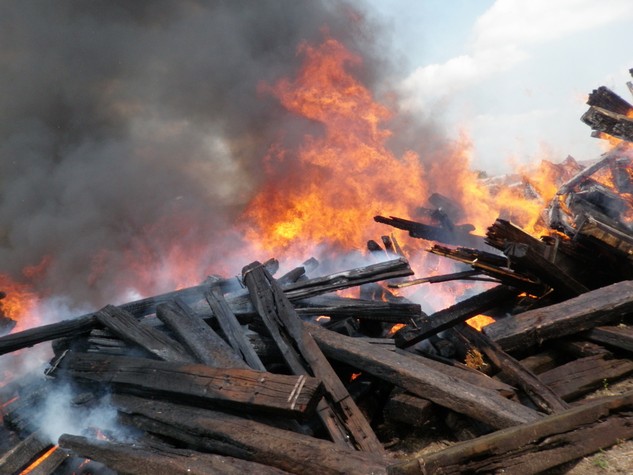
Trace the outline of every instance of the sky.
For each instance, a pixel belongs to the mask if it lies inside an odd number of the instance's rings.
[[[580,161],[597,159],[604,150],[602,142],[590,136],[591,129],[578,119],[588,107],[585,102],[588,94],[598,86],[607,86],[627,100],[633,101],[626,83],[633,80],[628,70],[633,67],[633,1],[629,0],[444,0],[368,0],[371,11],[385,23],[396,52],[403,60],[397,87],[402,94],[402,107],[417,115],[437,118],[450,137],[466,133],[473,145],[473,168],[505,173],[519,164],[532,163],[543,158],[556,162],[570,155]]]

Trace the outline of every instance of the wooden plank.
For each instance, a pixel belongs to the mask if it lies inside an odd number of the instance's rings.
[[[633,328],[626,326],[601,326],[589,330],[585,335],[585,337],[594,342],[600,343],[608,346],[621,349],[629,352],[633,352]]]
[[[633,312],[633,281],[622,281],[581,295],[557,304],[524,312],[519,314],[498,320],[484,328],[483,332],[496,342],[506,351],[525,349],[539,345],[544,341],[565,336],[628,317]]]
[[[92,314],[75,319],[67,320],[51,324],[44,325],[0,337],[0,355],[8,353],[43,342],[65,337],[76,336],[90,332],[94,327],[97,322],[96,317]]]
[[[593,390],[605,387],[610,382],[633,372],[633,361],[626,359],[617,359],[610,355],[601,354],[577,359],[540,374],[539,378],[564,400],[573,400]]]
[[[100,323],[109,329],[117,336],[123,340],[141,347],[160,359],[167,361],[194,362],[193,356],[187,352],[183,346],[162,332],[146,325],[141,325],[135,317],[126,311],[112,305],[108,305],[94,314]]]
[[[146,446],[137,443],[127,444],[89,438],[67,434],[63,434],[59,439],[60,447],[70,450],[73,454],[99,462],[120,473],[139,475],[173,475],[177,474],[198,475],[241,475],[246,474],[279,475],[289,474],[288,472],[266,465],[230,457],[168,447]]]
[[[455,328],[456,332],[464,337],[469,342],[485,354],[494,366],[504,374],[508,380],[520,387],[539,409],[549,414],[562,411],[569,407],[558,395],[531,371],[511,356],[506,353],[494,342],[484,334],[463,323],[459,328]]]
[[[294,301],[318,295],[325,293],[374,282],[413,275],[413,271],[410,267],[408,261],[404,258],[399,258],[391,260],[341,272],[333,273],[326,276],[304,280],[284,287],[283,291],[290,300]]]
[[[307,376],[296,376],[267,373],[249,369],[227,368],[213,368],[203,365],[161,361],[139,358],[68,352],[60,366],[62,372],[79,379],[115,385],[117,391],[148,395],[162,394],[172,399],[195,400],[201,403],[212,403],[245,409],[278,413],[295,416],[312,412],[322,396],[322,385],[318,379]]]
[[[11,448],[0,457],[0,473],[12,474],[13,473],[19,473],[40,455],[52,447],[51,441],[44,437],[38,432],[34,432]]]
[[[112,400],[123,416],[124,421],[141,429],[181,441],[191,448],[269,465],[292,473],[319,474],[355,474],[359,475],[376,474],[385,474],[385,466],[381,458],[375,454],[347,449],[331,442],[288,431],[243,418],[211,410],[182,406],[163,402],[146,400],[132,397],[115,395]]]
[[[216,317],[218,323],[223,332],[226,337],[229,344],[237,354],[240,354],[243,359],[251,368],[262,371],[267,371],[261,360],[255,351],[253,346],[244,333],[242,327],[237,318],[224,298],[222,291],[218,288],[213,288],[205,294],[205,298]]]
[[[19,474],[38,475],[52,475],[58,468],[69,456],[67,452],[55,445],[48,450],[48,451],[41,455],[39,459],[35,460],[32,464],[24,468],[24,470]]]
[[[556,264],[548,260],[536,249],[528,244],[522,243],[508,242],[504,248],[504,252],[510,261],[512,268],[520,272],[527,271],[551,287],[563,296],[568,297],[577,296],[590,290],[586,286],[571,276],[563,269]]]
[[[212,367],[233,368],[247,368],[248,366],[232,349],[204,320],[197,316],[189,306],[183,301],[174,301],[161,304],[156,309],[156,316],[169,327],[183,346],[188,349],[191,354],[195,356],[196,361]]]
[[[401,387],[421,397],[485,423],[492,427],[502,428],[537,420],[540,416],[536,411],[504,398],[497,391],[478,387],[422,364],[412,358],[383,349],[355,338],[347,337],[311,324],[305,324],[324,352],[330,358],[342,362],[390,383]]]
[[[505,286],[500,285],[469,298],[429,316],[418,319],[415,325],[408,325],[395,332],[394,337],[397,346],[401,348],[407,348],[427,338],[484,312],[494,307],[513,299],[518,295],[519,291]]]
[[[350,396],[347,390],[310,334],[305,330],[302,322],[289,300],[276,282],[260,263],[256,262],[244,268],[242,273],[243,279],[249,290],[253,302],[272,337],[276,341],[290,368],[296,374],[312,374],[323,382],[325,394],[330,410],[326,410],[323,406],[319,408],[322,418],[334,440],[340,439],[338,433],[341,426],[345,430],[346,436],[358,449],[378,454],[383,454],[383,447],[363,415]],[[335,428],[332,428],[331,420],[332,414],[338,422]]]
[[[422,427],[431,417],[438,407],[430,401],[419,397],[409,392],[398,391],[391,396],[384,409],[385,417],[389,420],[416,427]]]
[[[491,433],[470,441],[458,443],[444,450],[390,466],[388,470],[391,475],[417,475],[479,473],[498,473],[524,475],[543,473],[549,469],[608,447],[620,441],[633,437],[633,415],[630,410],[633,403],[633,392],[619,396],[597,399],[577,407],[522,425]]]

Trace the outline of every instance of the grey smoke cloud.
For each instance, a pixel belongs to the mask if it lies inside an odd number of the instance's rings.
[[[201,271],[213,259],[240,245],[239,236],[232,236],[231,243],[216,241],[255,191],[261,178],[260,161],[269,145],[282,138],[290,144],[300,139],[308,124],[287,115],[273,97],[257,93],[258,85],[293,73],[300,63],[295,50],[301,41],[319,42],[325,28],[366,60],[360,76],[370,86],[385,64],[371,37],[379,33],[344,1],[166,1],[60,0],[56,2],[9,0],[0,2],[0,182],[0,271],[17,276],[25,266],[38,264],[46,256],[53,257],[46,271],[36,282],[40,289],[97,305],[108,302],[121,281],[134,287],[134,274],[125,275],[130,259],[146,254],[149,270],[161,270],[163,255],[175,244],[196,254]],[[155,287],[170,285],[156,276]],[[208,249],[198,247],[201,242],[209,243]]]

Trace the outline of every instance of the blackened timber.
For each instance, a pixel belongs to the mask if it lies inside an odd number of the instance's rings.
[[[626,115],[615,113],[603,108],[592,106],[582,115],[581,120],[588,125],[594,130],[629,142],[633,141],[633,120]]]
[[[330,274],[326,276],[304,280],[287,286],[282,289],[288,299],[294,301],[330,292],[364,284],[388,279],[413,275],[413,271],[405,257],[391,260],[362,267],[346,271]]]
[[[54,445],[37,460],[27,467],[20,473],[34,475],[53,475],[59,467],[69,458],[69,453],[62,449],[58,446]]]
[[[32,433],[13,447],[0,457],[0,472],[8,474],[19,473],[40,455],[44,452],[52,447],[51,442],[38,431]]]
[[[243,359],[251,368],[262,371],[267,370],[246,336],[241,325],[227,303],[222,292],[219,288],[213,288],[204,294],[208,303],[216,317],[218,323],[233,350],[242,356]]]
[[[408,301],[398,302],[387,302],[380,300],[361,299],[327,295],[300,300],[293,303],[297,312],[300,316],[329,316],[335,319],[350,317],[394,323],[408,323],[412,319],[424,315],[420,305]]]
[[[278,345],[292,371],[299,374],[312,374],[323,382],[327,402],[330,410],[328,410],[321,404],[319,411],[333,438],[339,439],[338,433],[342,426],[351,442],[361,450],[377,454],[383,454],[383,447],[368,423],[312,337],[305,329],[293,306],[278,284],[260,263],[254,262],[242,270],[243,280],[249,289],[250,296],[269,332]],[[337,421],[336,427],[332,429],[332,412]]]
[[[602,326],[591,329],[586,333],[585,337],[594,342],[600,343],[610,347],[619,348],[629,352],[633,352],[633,328],[626,326]]]
[[[129,357],[69,352],[64,358],[60,367],[62,371],[78,379],[86,380],[115,385],[115,390],[150,395],[162,394],[172,399],[182,399],[189,401],[193,398],[201,402],[212,403],[244,409],[248,408],[256,410],[295,416],[312,412],[322,395],[322,387],[319,380],[305,375],[296,376],[275,374],[248,369],[236,368],[213,368],[199,364],[187,364]]]
[[[398,283],[392,283],[388,284],[388,287],[397,289],[425,283],[438,283],[456,280],[478,280],[477,278],[482,272],[476,269],[464,271],[448,274],[419,278]]]
[[[587,287],[568,274],[556,264],[546,259],[542,254],[532,247],[523,243],[507,242],[504,248],[504,252],[510,261],[513,268],[520,271],[527,271],[554,289],[562,295],[566,297],[573,297],[589,291]]]
[[[118,473],[126,473],[140,475],[172,475],[176,474],[199,475],[241,475],[245,474],[278,475],[288,474],[288,472],[266,465],[225,456],[169,447],[145,446],[137,443],[131,444],[125,444],[73,435],[63,434],[59,439],[59,443],[62,448],[72,451],[73,454],[99,462]]]
[[[43,342],[65,337],[72,337],[88,333],[92,330],[97,322],[96,317],[92,314],[75,319],[65,320],[55,323],[36,327],[0,337],[0,355],[8,353]]]
[[[185,346],[198,362],[214,367],[234,368],[244,368],[249,367],[219,335],[184,302],[180,300],[159,305],[156,310],[156,316],[171,329],[181,344]]]
[[[522,389],[540,410],[549,414],[562,411],[569,407],[554,391],[545,384],[533,373],[514,358],[506,353],[494,342],[490,338],[466,324],[462,324],[454,330],[474,346],[485,354],[495,367],[506,376],[508,380]]]
[[[526,424],[494,432],[409,461],[395,464],[387,468],[391,475],[415,475],[479,473],[499,473],[521,475],[544,473],[549,469],[609,447],[621,441],[633,437],[633,415],[630,410],[633,403],[633,391],[623,395],[593,400],[582,405]]]
[[[284,288],[290,300],[294,301],[367,283],[399,277],[410,276],[413,272],[405,258],[401,258],[312,279],[301,280]],[[0,337],[0,355],[14,351],[58,338],[74,336],[89,332],[98,322],[93,313],[79,317],[7,335]],[[199,285],[125,304],[118,306],[123,310],[128,311],[136,317],[142,316],[155,311],[157,305],[181,296],[186,301],[203,298],[204,291],[209,289],[211,285]],[[252,315],[254,310],[247,293],[226,296],[231,308],[238,317]],[[233,281],[223,280],[212,285],[220,285],[223,290],[236,285]]]
[[[435,245],[428,251],[434,254],[440,255],[469,265],[474,269],[478,270],[493,278],[507,285],[513,285],[522,288],[527,291],[535,291],[539,289],[540,285],[537,281],[525,275],[518,273],[511,269],[507,268],[507,260],[498,255],[494,258],[503,260],[503,265],[491,264],[488,259],[483,259],[476,256],[477,252],[466,248],[459,248],[453,249],[438,245]]]
[[[422,364],[415,358],[393,352],[365,342],[357,338],[347,337],[315,325],[305,324],[328,358],[339,361],[400,387],[416,395],[475,419],[495,428],[503,428],[536,420],[541,416],[534,410],[505,398],[496,391],[474,385],[441,371]]]
[[[488,310],[515,298],[521,292],[516,289],[500,285],[462,301],[452,306],[431,315],[425,318],[423,317],[416,322],[416,326],[408,325],[397,331],[394,335],[395,344],[401,348],[407,348],[427,338]]]
[[[215,453],[272,466],[292,473],[333,475],[338,474],[362,475],[373,474],[378,475],[386,473],[385,466],[380,457],[371,453],[354,451],[328,441],[281,429],[248,419],[210,410],[141,399],[132,397],[115,395],[113,401],[127,423],[152,433],[159,434],[184,443],[189,447],[201,451]]]
[[[608,353],[576,359],[540,374],[539,379],[549,387],[564,400],[571,401],[592,391],[603,387],[613,381],[633,372],[633,361],[626,359],[619,359]]]
[[[97,312],[95,314],[99,322],[110,330],[118,337],[128,342],[138,345],[160,359],[168,361],[193,362],[194,360],[193,356],[187,352],[182,345],[164,333],[154,328],[145,325],[141,325],[135,317],[126,311],[112,305],[108,305]]]
[[[609,286],[594,290],[560,303],[528,311],[501,319],[487,326],[482,331],[495,341],[506,351],[525,349],[539,345],[544,341],[580,332],[598,326],[614,322],[631,315],[633,308],[633,281],[622,281]]]
[[[447,244],[477,247],[484,243],[481,237],[469,233],[475,228],[471,225],[445,226],[434,226],[392,216],[388,217],[379,216],[375,216],[374,221],[404,230],[408,231],[411,237],[433,241],[441,242]]]
[[[604,86],[601,86],[594,90],[588,95],[587,104],[591,106],[595,106],[603,108],[619,114],[626,115],[633,111],[633,106],[612,90]]]

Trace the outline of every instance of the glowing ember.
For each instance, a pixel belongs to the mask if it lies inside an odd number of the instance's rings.
[[[26,475],[33,472],[36,468],[40,465],[60,447],[58,445],[54,445],[37,459],[30,465],[19,474],[22,475]]]
[[[478,315],[465,321],[467,324],[479,331],[484,327],[496,321],[491,317],[484,315]]]

